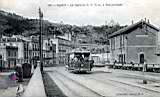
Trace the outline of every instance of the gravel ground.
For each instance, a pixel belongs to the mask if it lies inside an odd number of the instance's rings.
[[[63,93],[55,83],[49,76],[46,72],[43,74],[43,78],[45,89],[45,91],[47,95],[47,97],[68,97],[63,94]]]

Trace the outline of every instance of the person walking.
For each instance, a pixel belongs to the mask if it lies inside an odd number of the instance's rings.
[[[144,78],[143,79],[143,84],[147,84],[147,81],[145,77],[145,73],[147,70],[147,62],[148,61],[144,60],[143,67],[143,72],[142,70]]]

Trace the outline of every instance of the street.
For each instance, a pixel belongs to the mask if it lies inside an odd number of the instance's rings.
[[[66,96],[71,97],[117,97],[142,97],[159,97],[160,93],[159,82],[160,81],[158,78],[159,74],[157,73],[148,73],[148,72],[143,75],[142,72],[134,71],[121,70],[113,69],[109,69],[106,67],[100,68],[94,67],[91,73],[81,74],[75,74],[68,71],[63,67],[53,67],[51,68],[44,68],[44,69],[49,75],[52,79]],[[143,79],[146,79],[148,83],[149,84],[144,84],[142,83]]]

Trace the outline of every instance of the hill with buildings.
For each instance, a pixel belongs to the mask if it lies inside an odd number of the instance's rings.
[[[72,37],[72,40],[81,43],[94,43],[98,44],[102,43],[104,44],[106,43],[107,35],[116,31],[124,27],[125,26],[120,26],[119,24],[112,21],[110,25],[109,24],[100,26],[94,26],[90,25],[86,26],[79,26],[66,24],[60,23],[52,23],[47,20],[44,20],[43,33],[43,34],[47,36],[48,35],[62,35],[65,33],[70,33]],[[1,35],[9,36],[16,35],[30,36],[31,35],[38,35],[39,29],[39,23],[38,19],[31,19],[25,18],[21,16],[14,14],[16,13],[11,13],[0,10],[0,31]]]

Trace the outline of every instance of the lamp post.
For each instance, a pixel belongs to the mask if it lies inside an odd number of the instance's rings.
[[[2,73],[2,61],[3,63],[2,59],[2,55],[0,55],[0,70]]]
[[[146,67],[147,63],[146,65],[146,60],[144,60],[143,66],[143,70],[142,70],[144,78],[143,80],[143,84],[147,84],[147,81],[145,77]]]
[[[109,55],[110,51],[109,50],[110,42],[109,44],[109,39],[107,39],[107,61],[109,64]]]
[[[42,57],[43,52],[42,48],[43,44],[42,45],[43,41],[42,37],[43,25],[43,14],[41,10],[41,8],[39,8],[39,32],[40,30],[39,37],[39,46],[40,50],[39,48],[40,52],[40,69],[42,73],[43,71],[43,55]]]
[[[147,84],[147,81],[145,77],[145,73],[147,70],[147,63],[146,65],[147,61],[145,58],[143,61],[143,70],[142,70],[144,78],[143,80],[143,84]],[[147,25],[143,23],[143,20],[142,23],[142,30],[144,27],[144,31],[146,35],[147,33]],[[146,19],[145,17],[145,21],[146,23]]]
[[[110,53],[110,48],[109,50],[110,45],[109,36],[108,37],[109,33],[107,33],[107,58],[108,64],[110,62],[108,56],[109,58],[108,54]]]
[[[122,43],[122,39],[123,35],[121,35],[120,38],[120,48],[121,54],[120,55],[120,59],[122,66],[123,69],[123,53],[122,49],[123,49]]]

